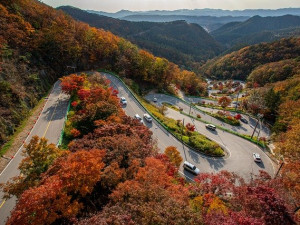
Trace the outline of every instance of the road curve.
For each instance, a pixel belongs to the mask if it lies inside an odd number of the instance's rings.
[[[60,83],[59,81],[55,83],[46,103],[35,125],[26,140],[26,143],[28,143],[33,135],[37,135],[40,137],[44,137],[48,139],[48,143],[52,143],[57,144],[59,140],[61,132],[64,122],[69,100],[69,97],[61,92]],[[11,178],[18,175],[19,173],[18,167],[23,158],[22,154],[23,146],[21,147],[5,168],[0,175],[0,183],[5,183]],[[11,210],[13,209],[16,203],[16,198],[14,197],[5,201],[2,199],[3,195],[3,192],[0,192],[0,225],[4,225],[7,219],[10,215]]]
[[[144,97],[149,101],[153,101],[153,98],[157,98],[157,104],[162,105],[160,104],[165,102],[179,107],[182,108],[185,113],[189,113],[190,112],[194,117],[198,114],[200,115],[203,120],[207,121],[212,124],[222,126],[225,128],[234,132],[239,132],[237,133],[248,135],[252,135],[257,120],[245,115],[243,116],[246,117],[249,122],[250,123],[246,124],[242,122],[240,126],[233,126],[224,122],[221,121],[211,116],[204,112],[205,111],[201,108],[203,110],[195,110],[195,108],[190,108],[190,105],[186,102],[182,101],[175,97],[163,94],[149,94]],[[258,124],[258,126],[255,132],[255,136],[259,135],[261,137],[269,137],[269,130],[266,126],[262,126],[262,130],[260,124]],[[209,109],[208,112],[215,112],[215,113],[220,110],[213,109]],[[205,108],[206,110],[209,108]]]
[[[184,146],[161,126],[154,120],[152,124],[150,124],[144,121],[145,125],[153,132],[154,139],[156,139],[158,147],[163,151],[168,146],[172,145],[177,147],[184,159],[196,165],[202,172],[215,172],[223,170],[233,171],[247,180],[251,179],[252,174],[258,174],[260,169],[268,172],[272,177],[274,174],[274,170],[273,163],[265,153],[258,147],[254,144],[246,140],[227,132],[217,129],[217,132],[212,132],[206,129],[204,124],[198,121],[194,121],[189,117],[185,116],[174,110],[168,110],[169,117],[182,120],[184,118],[186,123],[194,123],[198,131],[202,134],[222,145],[230,152],[230,156],[226,158],[218,158],[206,157]],[[105,73],[101,74],[111,81],[112,86],[119,91],[119,96],[124,96],[127,100],[128,104],[124,109],[126,114],[133,117],[136,113],[142,116],[145,112],[144,108],[137,101],[130,92],[119,79],[112,75]],[[259,164],[254,162],[252,155],[255,151],[260,154],[263,162]],[[184,174],[190,177],[192,177],[191,173],[181,170]]]

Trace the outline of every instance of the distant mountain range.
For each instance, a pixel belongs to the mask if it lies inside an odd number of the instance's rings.
[[[114,13],[109,13],[100,11],[90,10],[86,10],[89,12],[95,13],[97,14],[115,18],[122,18],[127,16],[138,15],[166,15],[171,16],[169,15],[200,16],[214,16],[219,17],[226,16],[241,17],[239,16],[247,17],[251,17],[256,15],[263,16],[280,16],[289,14],[292,15],[296,15],[300,16],[300,8],[284,8],[280,9],[273,10],[267,9],[255,9],[237,10],[233,10],[211,9],[197,9],[191,10],[187,9],[183,9],[171,11],[164,10],[144,11],[134,11],[122,10],[118,12]]]
[[[140,21],[161,22],[169,22],[179,20],[183,20],[189,23],[194,23],[199,25],[209,32],[210,32],[219,28],[225,24],[232,22],[237,22],[235,21],[241,22],[245,21],[250,18],[249,17],[243,16],[234,17],[230,16],[223,16],[219,17],[213,16],[198,16],[178,15],[131,15],[127,16],[121,18],[129,21],[133,21],[137,22]]]
[[[77,8],[67,6],[57,8],[62,10],[74,18],[80,21],[85,22],[92,26],[110,31],[119,36],[123,37],[158,56],[163,57],[183,67],[190,69],[199,67],[200,63],[204,63],[207,59],[212,58],[220,53],[224,50],[218,42],[212,37],[200,26],[196,24],[190,24],[184,21],[178,21],[162,23],[146,22],[132,22],[86,12]]]
[[[211,35],[218,41],[228,47],[238,44],[248,44],[246,45],[254,44],[262,42],[268,42],[280,39],[281,38],[293,36],[300,36],[300,16],[286,15],[285,16],[273,17],[267,17],[255,16],[243,22],[235,22],[229,23],[211,32]]]

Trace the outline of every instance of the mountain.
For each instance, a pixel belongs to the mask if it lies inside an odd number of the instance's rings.
[[[197,68],[200,63],[205,61],[210,58],[212,58],[221,52],[222,48],[202,27],[196,24],[190,24],[183,21],[178,21],[162,23],[146,22],[131,22],[94,14],[72,7],[65,6],[59,8],[74,18],[81,21],[89,24],[92,26],[110,31],[131,41],[140,47],[150,51],[154,54],[166,58],[175,63],[188,68]]]
[[[233,52],[224,56],[219,57],[209,61],[202,67],[202,72],[208,77],[214,79],[233,79],[246,80],[253,70],[262,65],[274,62],[278,62],[282,60],[295,59],[299,57],[300,47],[300,38],[291,38],[287,39],[283,39],[270,43],[265,43],[249,46],[243,48],[238,51]],[[279,75],[274,81],[283,80],[279,77],[285,76],[288,77],[289,75],[283,71],[283,75]],[[271,68],[269,66],[265,68]],[[295,61],[298,63],[300,61]]]
[[[169,22],[179,20],[183,20],[189,23],[195,23],[201,26],[207,30],[209,32],[210,32],[217,29],[223,25],[234,21],[235,23],[236,21],[241,22],[246,20],[250,18],[249,17],[239,16],[240,17],[224,16],[219,17],[213,16],[198,16],[178,15],[131,15],[127,16],[121,18],[129,21],[134,21],[138,22],[138,21],[159,22]]]
[[[76,21],[62,12],[54,9],[36,0],[8,0],[0,3],[0,122],[0,146],[7,142],[11,136],[30,111],[46,93],[57,79],[64,74],[74,72],[69,66],[74,66],[77,71],[82,71],[101,68],[112,71],[136,82],[161,89],[173,90],[175,85],[180,87],[188,92],[201,90],[202,80],[192,72],[182,71],[174,64],[163,58],[156,57],[126,40],[101,29],[92,28],[87,24]]]
[[[155,16],[159,15],[172,16],[178,15],[183,16],[210,16],[221,17],[225,16],[240,17],[240,16],[245,17],[252,17],[256,15],[263,16],[263,17],[270,16],[281,16],[289,14],[292,15],[296,15],[300,16],[300,8],[291,8],[273,9],[275,10],[269,9],[255,9],[237,10],[233,10],[211,9],[206,8],[204,9],[195,9],[191,10],[187,9],[182,9],[170,11],[166,10],[141,11],[136,11],[122,10],[118,12],[114,13],[110,13],[92,10],[88,10],[86,11],[115,18],[121,18],[125,16],[138,15],[150,15]]]
[[[238,44],[253,44],[261,42],[273,41],[280,38],[298,35],[300,34],[299,30],[300,28],[300,16],[286,15],[285,16],[273,17],[267,17],[255,16],[243,22],[235,22],[229,23],[223,26],[218,29],[211,32],[211,35],[218,41],[228,46],[232,46]]]

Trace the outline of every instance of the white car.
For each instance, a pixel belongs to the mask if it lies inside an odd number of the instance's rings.
[[[157,102],[157,98],[153,98],[153,102]]]
[[[262,162],[260,155],[257,153],[253,153],[253,157],[255,162]]]
[[[200,170],[194,165],[186,161],[185,161],[183,165],[183,168],[187,170],[195,175],[199,175],[200,174]]]
[[[152,121],[152,119],[150,115],[148,114],[144,114],[143,116],[147,122],[151,123]]]
[[[141,117],[137,114],[135,114],[134,118],[138,120],[139,122],[143,124],[143,121]]]
[[[205,125],[207,129],[216,130],[216,126],[215,126],[211,124],[207,124]]]
[[[121,104],[123,105],[127,105],[127,101],[126,101],[125,97],[121,97],[120,100]]]

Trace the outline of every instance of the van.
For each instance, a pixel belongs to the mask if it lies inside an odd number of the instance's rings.
[[[196,166],[186,161],[183,163],[183,168],[187,170],[195,175],[199,175],[200,171]]]

